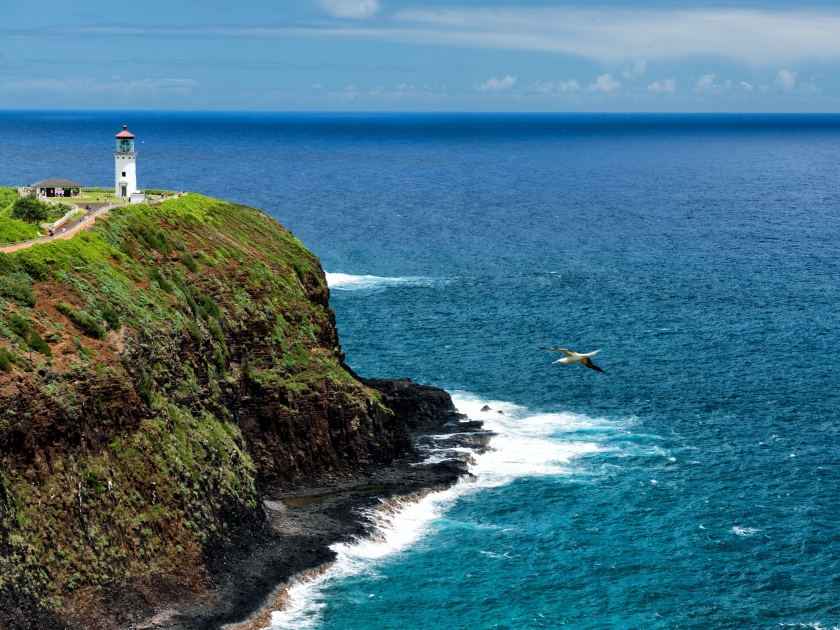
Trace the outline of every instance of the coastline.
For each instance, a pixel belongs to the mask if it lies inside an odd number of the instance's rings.
[[[393,502],[409,503],[451,487],[464,477],[470,478],[471,453],[463,450],[466,443],[474,453],[482,452],[494,433],[483,430],[481,421],[473,421],[458,413],[448,393],[441,389],[419,385],[406,379],[382,381],[363,380],[383,392],[383,398],[405,422],[416,454],[363,472],[267,489],[262,497],[265,519],[258,531],[234,527],[209,560],[206,592],[196,599],[156,611],[141,622],[117,627],[156,630],[258,630],[270,627],[272,612],[283,609],[289,602],[288,589],[327,570],[337,557],[332,545],[367,539],[376,535],[376,517],[379,510],[393,509]],[[424,463],[421,454],[436,454],[434,463]]]

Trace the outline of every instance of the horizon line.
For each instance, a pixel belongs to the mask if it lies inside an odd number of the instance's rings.
[[[151,114],[155,113],[238,114],[329,114],[352,115],[386,114],[401,115],[535,115],[599,115],[622,116],[668,115],[679,116],[840,116],[840,111],[809,112],[803,111],[789,111],[779,112],[757,111],[730,112],[720,111],[567,111],[542,110],[526,111],[504,110],[493,111],[481,110],[375,110],[267,109],[143,109],[49,108],[0,108],[0,113],[31,113],[64,112],[82,113],[86,112]]]

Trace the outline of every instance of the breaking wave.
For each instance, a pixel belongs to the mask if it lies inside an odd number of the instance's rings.
[[[389,287],[404,285],[427,285],[431,283],[430,279],[419,277],[384,277],[369,275],[356,275],[326,272],[327,283],[331,290],[350,291],[372,291],[383,290]]]
[[[317,627],[324,604],[321,592],[335,582],[367,572],[375,572],[379,563],[407,548],[426,533],[433,522],[442,516],[457,499],[467,493],[480,492],[483,488],[498,487],[522,477],[571,475],[574,458],[604,449],[599,443],[599,436],[614,434],[617,426],[605,420],[572,413],[531,413],[524,407],[501,401],[488,401],[464,392],[456,392],[451,396],[458,410],[473,419],[483,419],[486,428],[495,432],[487,452],[474,456],[475,463],[470,465],[470,472],[477,477],[476,481],[463,480],[443,492],[432,492],[417,497],[384,501],[378,509],[368,515],[374,524],[373,536],[331,546],[337,555],[335,562],[325,571],[298,580],[288,588],[285,609],[272,612],[271,630],[309,627]],[[439,454],[432,452],[427,455],[432,462]],[[490,411],[481,411],[486,405]]]

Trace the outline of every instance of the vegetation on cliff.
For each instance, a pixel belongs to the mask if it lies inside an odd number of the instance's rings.
[[[205,583],[201,568],[212,545],[223,544],[228,529],[258,522],[264,517],[258,503],[260,488],[346,472],[389,461],[411,449],[405,433],[378,396],[343,369],[328,289],[318,260],[288,231],[258,210],[193,194],[160,205],[119,207],[88,232],[0,257],[0,610],[11,628],[27,615],[55,612],[64,623],[103,607],[106,593],[131,591],[162,600]]]
[[[11,218],[13,213],[15,203],[22,199],[18,194],[16,189],[0,187],[0,244],[17,242],[32,239],[38,237],[38,230],[37,225],[20,220]]]

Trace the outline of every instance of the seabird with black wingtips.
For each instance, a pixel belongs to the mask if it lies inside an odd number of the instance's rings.
[[[564,348],[548,347],[541,347],[538,349],[562,352],[566,356],[554,362],[565,365],[569,365],[575,363],[580,363],[581,365],[599,372],[604,373],[604,371],[593,363],[590,358],[600,352],[600,349],[589,353],[581,354]]]

